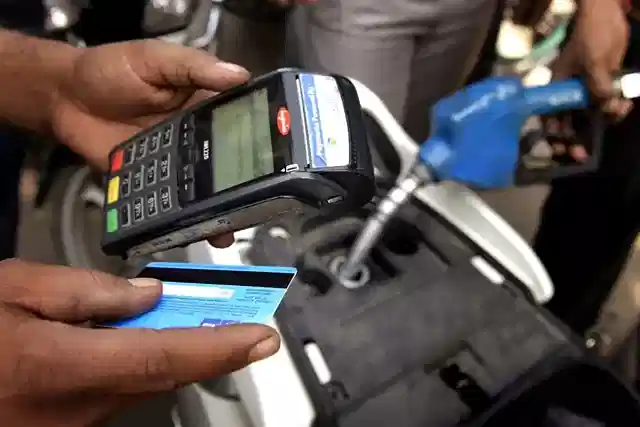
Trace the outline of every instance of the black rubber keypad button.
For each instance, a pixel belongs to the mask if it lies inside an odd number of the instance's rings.
[[[170,155],[171,154],[167,153],[161,157],[160,164],[160,180],[165,180],[169,178],[170,174]]]
[[[160,208],[162,212],[166,212],[170,210],[171,210],[172,206],[171,201],[171,195],[169,187],[164,187],[160,189],[159,198],[160,196]]]
[[[123,159],[123,163],[125,166],[130,164],[133,162],[134,158],[134,145],[132,144],[125,148],[124,153]]]
[[[136,143],[135,158],[137,160],[143,159],[146,156],[147,152],[147,148],[148,140],[149,139],[145,138]]]
[[[121,177],[121,190],[120,188],[121,197],[127,197],[130,195],[131,189],[131,172],[126,172],[128,173],[124,173]]]
[[[189,164],[182,166],[182,173],[180,179],[183,182],[189,182],[194,180],[194,170],[193,165]]]
[[[133,173],[133,189],[134,191],[138,191],[142,190],[143,186],[144,172],[144,168],[145,167],[141,166]]]
[[[127,203],[121,206],[119,210],[120,220],[120,225],[123,227],[129,226],[131,223],[131,209],[130,205]]]
[[[133,204],[133,218],[135,222],[139,222],[143,220],[144,218],[144,203],[143,198],[140,197],[136,198]]]
[[[157,175],[157,160],[151,160],[153,161],[148,162],[146,170],[146,186],[151,186],[155,184],[156,183]]]
[[[191,148],[194,144],[193,136],[193,132],[191,131],[183,131],[180,137],[180,147],[184,149],[189,148]]]
[[[193,182],[184,182],[180,184],[179,193],[178,198],[179,196],[179,201],[181,205],[185,205],[195,200],[195,188]]]
[[[160,132],[156,132],[151,136],[149,144],[149,153],[153,154],[153,153],[157,152],[160,146],[161,136]]]
[[[152,217],[156,215],[158,209],[157,196],[155,191],[151,191],[153,192],[148,193],[146,197],[146,203],[147,215],[148,217]]]
[[[193,115],[189,115],[183,119],[180,125],[180,129],[179,129],[181,133],[193,130],[195,126],[194,119]]]
[[[170,126],[166,127],[162,133],[162,138],[161,136],[162,141],[162,145],[163,147],[167,147],[171,145],[173,137],[173,125],[168,125]]]

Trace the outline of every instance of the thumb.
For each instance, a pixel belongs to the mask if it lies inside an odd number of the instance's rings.
[[[140,394],[167,391],[187,384],[228,374],[273,354],[278,350],[280,342],[277,332],[270,327],[259,325],[237,325],[212,328],[172,329],[161,330],[141,329],[90,329],[65,326],[61,328],[52,326],[41,344],[48,348],[49,360],[56,363],[46,379],[47,391],[60,393],[76,390],[95,390],[107,394]]]
[[[216,57],[201,50],[176,45],[155,40],[149,40],[144,51],[144,59],[140,62],[143,70],[138,70],[140,77],[148,83],[157,86],[180,87],[202,89],[218,92],[245,82],[250,76],[248,71],[238,65],[222,62]]]
[[[16,260],[0,261],[0,275],[2,282],[0,289],[0,300],[14,305],[50,320],[65,322],[77,322],[109,320],[132,316],[151,309],[157,302],[161,294],[162,288],[160,282],[152,279],[138,279],[128,280],[97,271],[39,264]]]

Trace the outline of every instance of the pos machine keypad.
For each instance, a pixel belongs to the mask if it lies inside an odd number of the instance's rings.
[[[195,160],[194,121],[193,116],[188,116],[178,124],[167,124],[156,129],[151,133],[135,139],[113,153],[110,160],[110,170],[107,188],[106,231],[112,233],[133,227],[179,208],[195,199],[193,164]]]

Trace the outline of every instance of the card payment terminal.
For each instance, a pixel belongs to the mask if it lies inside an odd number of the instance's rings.
[[[198,241],[205,237],[255,226],[280,215],[305,211],[309,208],[324,210],[338,208],[350,209],[361,206],[372,198],[375,186],[362,111],[355,88],[345,77],[307,73],[292,69],[283,69],[266,75],[213,97],[135,136],[115,149],[110,156],[110,169],[106,176],[106,198],[102,247],[106,254],[126,257],[149,254]]]

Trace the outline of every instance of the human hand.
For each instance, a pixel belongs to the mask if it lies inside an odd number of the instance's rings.
[[[566,46],[552,68],[554,79],[563,79],[578,75],[584,76],[592,94],[598,101],[602,102],[603,110],[618,117],[623,117],[628,113],[631,106],[631,101],[621,99],[613,83],[615,76],[620,70],[628,46],[629,36],[629,27],[621,0],[581,0],[581,5],[577,12],[574,30]]]
[[[53,131],[59,140],[84,157],[93,165],[105,170],[108,166],[108,154],[117,145],[175,112],[209,96],[214,92],[221,91],[242,83],[250,77],[247,71],[238,66],[221,62],[205,52],[154,40],[146,40],[113,44],[80,50],[74,61],[73,71],[60,87],[54,102],[52,124]],[[219,247],[227,247],[233,243],[233,234],[217,236],[211,243]]]
[[[554,79],[563,79],[578,75],[583,76],[595,100],[600,103],[603,112],[615,120],[622,120],[634,106],[630,100],[622,99],[614,87],[613,80],[620,69],[627,49],[629,38],[629,27],[621,0],[582,0],[576,16],[575,27],[567,44],[552,67]],[[576,161],[583,162],[588,159],[588,153],[582,145],[578,144],[565,145],[561,140],[573,140],[575,135],[570,119],[570,115],[565,115],[559,119],[546,119],[546,127],[549,133],[556,136],[550,141],[556,155],[570,154]]]
[[[0,419],[5,427],[77,427],[94,426],[117,411],[151,396],[155,393],[169,391],[194,382],[227,374],[275,353],[279,346],[279,338],[273,329],[258,325],[237,325],[226,327],[161,330],[127,329],[92,329],[82,326],[89,321],[98,322],[132,316],[154,307],[161,293],[161,283],[150,279],[134,279],[130,281],[94,271],[40,265],[16,260],[0,261],[0,400]]]

